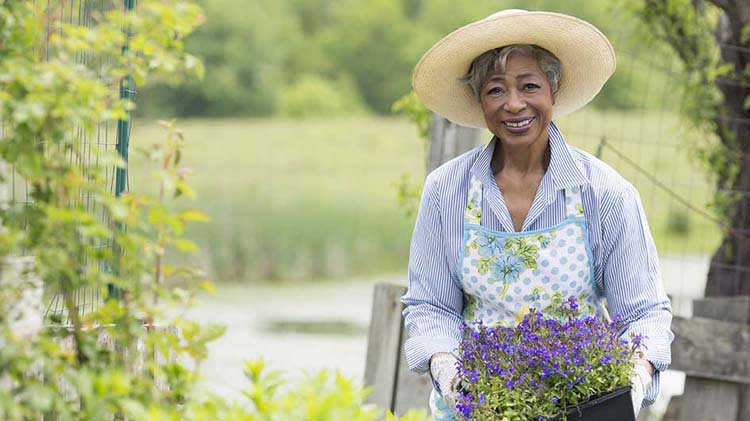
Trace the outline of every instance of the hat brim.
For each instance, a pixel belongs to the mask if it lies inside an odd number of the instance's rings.
[[[615,70],[616,62],[614,49],[604,34],[588,22],[568,15],[549,12],[519,10],[497,15],[466,25],[447,35],[426,52],[416,66],[412,78],[413,89],[422,102],[431,110],[453,122],[467,127],[486,128],[484,115],[479,104],[468,88],[460,80],[468,71],[473,60],[481,54],[492,49],[513,44],[531,44],[546,48],[562,62],[563,72],[553,108],[553,119],[559,118],[582,107],[595,97]]]

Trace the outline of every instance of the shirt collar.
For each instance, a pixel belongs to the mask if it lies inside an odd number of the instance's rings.
[[[590,180],[584,173],[580,162],[574,158],[562,134],[554,123],[550,122],[548,133],[551,152],[550,164],[548,168],[556,190],[586,185],[590,184]]]
[[[561,190],[567,188],[591,184],[583,172],[579,164],[572,154],[562,134],[554,123],[550,121],[548,132],[551,152],[548,170],[550,176],[555,190]],[[494,135],[492,140],[485,146],[475,161],[470,170],[485,186],[490,185],[494,180],[494,176],[491,169],[491,160],[498,140]]]

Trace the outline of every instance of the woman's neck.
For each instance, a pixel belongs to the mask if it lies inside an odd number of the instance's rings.
[[[494,152],[491,163],[493,174],[497,175],[501,172],[508,174],[508,173],[522,176],[543,173],[545,172],[549,165],[550,157],[550,150],[549,141],[541,142],[536,142],[530,145],[512,147],[504,143],[501,139],[497,138]]]

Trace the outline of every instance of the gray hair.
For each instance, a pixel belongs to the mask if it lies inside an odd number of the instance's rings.
[[[481,90],[488,76],[493,72],[497,71],[504,72],[508,57],[512,54],[518,54],[535,59],[538,64],[540,69],[546,76],[550,85],[553,95],[557,92],[562,76],[562,64],[556,56],[547,50],[536,45],[522,44],[514,44],[490,50],[480,55],[473,60],[468,73],[459,80],[465,84],[479,102],[481,99]]]

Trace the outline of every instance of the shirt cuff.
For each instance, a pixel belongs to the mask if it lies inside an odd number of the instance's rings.
[[[430,358],[435,354],[441,352],[451,353],[458,356],[459,339],[447,337],[438,337],[418,336],[407,339],[404,345],[405,355],[409,369],[419,374],[423,374],[429,370],[429,366]]]
[[[644,391],[644,399],[642,404],[642,408],[652,405],[654,403],[658,396],[660,388],[660,373],[668,368],[670,360],[660,360],[657,358],[650,358],[648,354],[644,352],[644,359],[650,362],[654,367],[654,373],[652,377],[652,381],[648,389]]]
[[[648,388],[644,393],[644,399],[640,408],[644,408],[653,404],[658,396],[659,391],[660,387],[660,372],[658,369],[653,372],[652,381]]]

